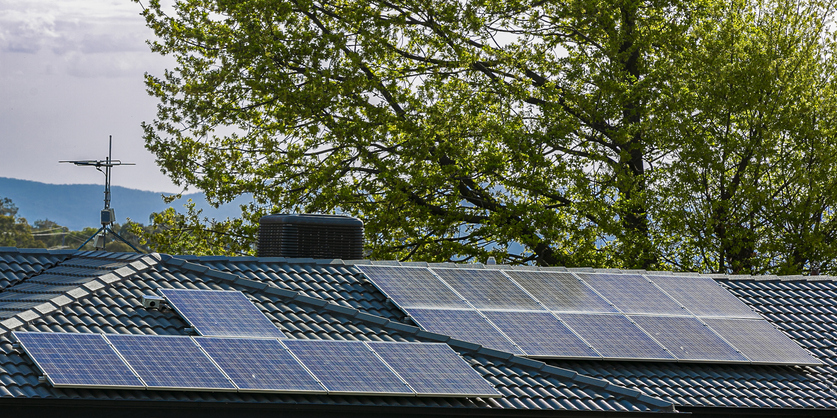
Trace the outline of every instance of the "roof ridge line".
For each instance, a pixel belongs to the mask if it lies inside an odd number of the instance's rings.
[[[386,318],[364,312],[357,309],[336,304],[323,299],[306,296],[297,291],[284,289],[261,282],[245,278],[233,273],[229,273],[186,261],[183,258],[161,255],[161,263],[229,282],[233,284],[315,307],[390,330],[415,336],[419,338],[448,344],[452,348],[502,360],[521,367],[531,368],[543,373],[552,375],[584,385],[597,387],[671,412],[675,412],[674,404],[665,400],[647,395],[639,390],[613,384],[606,380],[580,374],[571,370],[549,365],[543,362],[488,348],[469,342],[452,338],[446,335],[429,332],[414,326],[392,321]]]
[[[100,275],[92,276],[90,281],[63,292],[48,300],[31,308],[18,313],[10,318],[0,321],[0,335],[6,334],[42,316],[58,310],[71,303],[88,296],[99,290],[140,272],[148,270],[161,262],[161,256],[156,253],[142,255],[122,267],[104,272]],[[73,255],[91,257],[90,252],[80,252],[76,251]],[[36,277],[50,269],[44,269],[36,275],[26,278]],[[19,283],[26,283],[25,279]],[[56,266],[62,264],[59,262]]]
[[[293,258],[285,257],[267,257],[245,256],[205,256],[183,255],[178,255],[160,254],[163,258],[179,259],[188,262],[196,261],[205,262],[221,261],[236,262],[252,262],[256,261],[260,263],[310,264],[319,265],[342,264],[342,260],[338,259]]]
[[[4,247],[0,246],[0,253],[10,253],[33,254],[64,254],[71,255],[75,254],[78,250],[66,249],[57,249],[35,248]]]

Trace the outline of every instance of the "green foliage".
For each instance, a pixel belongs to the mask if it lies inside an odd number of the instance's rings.
[[[37,220],[31,226],[26,219],[17,216],[18,209],[9,198],[0,198],[0,246],[24,248],[76,249],[97,232],[96,228],[85,228],[81,231],[72,231],[50,220]],[[113,229],[122,237],[136,247],[144,251],[149,251],[140,241],[140,234],[151,232],[150,228],[130,221],[125,224],[113,224]],[[110,236],[107,240],[105,246],[106,250],[116,252],[135,252],[130,246]],[[95,250],[93,240],[85,244],[82,250]]]
[[[18,209],[9,198],[0,198],[0,246],[35,248],[44,247],[41,243],[36,242],[31,233],[31,227],[25,219],[17,216]]]
[[[210,222],[195,212],[158,214],[146,243],[159,251],[197,253],[249,253],[259,215],[282,212],[338,212],[363,218],[371,257],[437,261],[495,258],[504,262],[546,265],[697,269],[709,271],[794,272],[831,268],[834,256],[831,221],[834,199],[828,159],[834,123],[833,39],[825,23],[835,12],[830,1],[640,0],[499,1],[255,0],[177,0],[171,17],[154,0],[143,13],[160,41],[150,43],[155,52],[173,55],[179,64],[162,76],[146,75],[147,91],[160,100],[157,119],[144,125],[147,146],[176,184],[201,188],[212,202],[224,203],[245,192],[255,197],[239,218]],[[519,243],[523,253],[508,250]]]
[[[195,210],[195,205],[190,199],[186,206],[186,214],[176,212],[172,207],[163,212],[153,214],[151,218],[153,227],[147,228],[137,224],[132,224],[129,230],[132,235],[141,237],[140,243],[147,248],[153,248],[155,251],[172,254],[231,255],[247,255],[252,253],[252,237],[255,233],[240,219],[215,222],[201,217],[202,210]],[[240,231],[247,231],[243,235]]]

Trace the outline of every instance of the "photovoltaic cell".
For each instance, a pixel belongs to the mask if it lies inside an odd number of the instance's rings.
[[[419,396],[463,396],[496,397],[502,396],[488,382],[461,358],[447,344],[433,343],[411,343],[371,342],[368,345],[405,380],[409,383]]]
[[[431,270],[444,280],[469,302],[478,309],[500,309],[533,310],[545,311],[546,310],[498,270],[432,268]]]
[[[702,318],[707,324],[746,356],[754,363],[808,365],[818,365],[822,363],[780,331],[764,320],[729,319],[723,318]]]
[[[625,313],[670,314],[689,315],[686,310],[641,275],[627,274],[577,273],[585,282]]]
[[[370,280],[385,294],[389,297],[398,305],[403,308],[419,307],[432,308],[466,308],[470,306],[465,302],[426,268],[418,268],[362,265],[357,266],[364,274]]]
[[[711,316],[762,319],[761,317],[711,278],[700,276],[674,276],[648,275],[647,277],[690,311],[698,316]]]
[[[54,387],[95,387],[143,389],[144,385],[112,348],[101,334],[79,334],[28,332],[14,332],[14,335],[28,354],[44,373]]]
[[[160,291],[177,312],[185,318],[195,329],[198,333],[205,336],[273,337],[278,338],[287,338],[243,293],[236,291],[224,291],[177,289],[161,289]]]
[[[515,354],[524,354],[520,349],[516,347],[492,324],[473,310],[425,309],[410,309],[408,313],[421,327],[427,331],[445,335],[458,339],[482,345],[482,346]]]
[[[505,272],[550,310],[562,312],[618,312],[613,307],[570,273],[534,271],[521,271],[509,270]]]
[[[294,354],[320,380],[330,393],[343,394],[360,393],[373,394],[413,394],[412,390],[396,375],[364,343],[356,341],[287,340],[283,342]]]
[[[675,358],[622,314],[571,314],[563,313],[558,315],[566,324],[588,342],[598,352],[605,358],[612,359],[623,359],[674,360]]]
[[[302,366],[277,339],[258,339],[199,337],[194,339],[224,371],[241,390],[294,392],[295,393],[325,393],[326,389]]]
[[[529,356],[559,357],[568,358],[593,358],[597,359],[601,357],[566,326],[549,312],[513,311],[482,311],[495,325],[513,341]]]
[[[149,388],[160,389],[166,388],[173,389],[234,390],[237,389],[200,349],[190,337],[143,335],[107,335],[107,338],[128,363],[144,381]]]
[[[738,362],[746,363],[750,361],[694,317],[633,316],[632,318],[637,324],[665,347],[680,360],[707,361]]]

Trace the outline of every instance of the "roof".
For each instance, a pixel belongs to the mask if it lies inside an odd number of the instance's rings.
[[[718,277],[717,281],[826,363],[818,367],[549,360],[545,362],[520,357],[420,330],[400,310],[369,282],[351,261],[241,257],[200,257],[94,252],[0,249],[0,403],[7,405],[62,405],[79,402],[89,406],[174,408],[180,406],[215,408],[230,404],[238,408],[267,408],[288,411],[353,411],[367,415],[375,412],[453,415],[606,414],[624,412],[657,414],[676,411],[725,412],[833,414],[837,406],[837,397],[832,389],[836,358],[832,333],[837,315],[833,301],[837,285],[830,279],[732,277]],[[250,296],[261,310],[290,337],[300,339],[446,342],[504,396],[496,399],[222,393],[101,389],[58,389],[38,380],[38,369],[12,347],[11,331],[33,331],[173,335],[188,335],[189,325],[173,311],[143,310],[140,298],[160,288],[239,290]]]

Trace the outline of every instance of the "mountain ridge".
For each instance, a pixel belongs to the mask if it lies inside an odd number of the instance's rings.
[[[24,218],[31,224],[38,220],[47,219],[74,230],[80,230],[86,227],[100,228],[99,220],[100,212],[104,206],[104,186],[92,184],[51,184],[19,179],[0,177],[0,198],[9,198],[19,210],[17,215]],[[240,212],[239,206],[250,202],[250,196],[243,196],[216,209],[207,202],[203,193],[194,193],[186,194],[169,204],[165,203],[161,197],[167,193],[146,191],[117,186],[111,186],[111,206],[115,211],[117,222],[124,223],[127,219],[144,224],[148,224],[150,214],[172,207],[179,212],[185,212],[183,206],[191,198],[197,209],[203,209],[202,215],[210,218],[221,219],[238,216]]]

